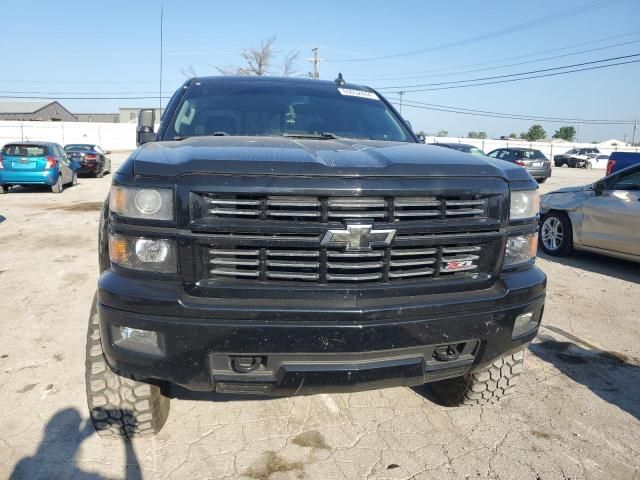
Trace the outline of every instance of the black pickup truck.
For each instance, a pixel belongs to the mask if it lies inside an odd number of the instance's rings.
[[[152,109],[140,111],[137,148],[118,170],[101,214],[99,252],[101,275],[89,323],[86,376],[89,408],[95,428],[100,434],[128,436],[157,433],[166,421],[173,384],[190,390],[240,394],[295,395],[429,384],[438,397],[447,404],[483,404],[511,393],[523,366],[523,350],[536,334],[544,308],[546,277],[535,265],[539,202],[536,183],[524,169],[509,163],[422,144],[389,102],[372,89],[342,81],[254,77],[215,77],[190,79],[171,97],[156,133]]]

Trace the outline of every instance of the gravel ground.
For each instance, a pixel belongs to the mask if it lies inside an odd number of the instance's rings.
[[[528,479],[640,479],[640,265],[586,253],[559,260],[542,255],[537,263],[549,276],[548,297],[542,331],[525,356],[526,368],[517,393],[494,407],[452,409],[436,405],[428,388],[397,388],[360,393],[271,399],[214,396],[205,398],[186,395],[174,401],[167,425],[157,437],[126,442],[99,439],[88,424],[84,388],[84,349],[88,315],[97,280],[97,239],[98,211],[108,189],[111,178],[85,179],[59,196],[37,188],[0,196],[0,383],[3,387],[0,405],[0,478],[51,479],[135,478],[156,479],[174,478],[317,479],[449,479],[472,478]],[[595,180],[603,172],[555,168],[554,176],[541,187],[542,191]],[[124,159],[124,154],[113,154],[114,167]]]

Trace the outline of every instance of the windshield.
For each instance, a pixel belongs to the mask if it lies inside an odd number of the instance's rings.
[[[46,146],[38,145],[33,145],[29,144],[25,145],[15,144],[5,145],[2,151],[3,154],[9,156],[36,157],[40,157],[49,155],[49,151]]]
[[[92,150],[93,145],[76,144],[78,145],[71,144],[67,145],[63,148],[67,151],[88,151]]]
[[[307,136],[319,138],[329,138],[338,137],[406,142],[415,142],[408,131],[382,100],[373,92],[340,88],[328,88],[324,85],[307,85],[241,82],[196,83],[189,88],[170,121],[164,136],[165,141],[193,136],[220,135],[273,136]]]

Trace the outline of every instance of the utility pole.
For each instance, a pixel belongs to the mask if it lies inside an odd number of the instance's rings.
[[[635,145],[635,139],[637,127],[637,118],[634,118],[634,122],[632,138],[632,146]]]
[[[400,91],[399,93],[398,91],[399,97],[399,112],[401,116],[402,114],[403,96],[405,93],[405,91]]]
[[[161,116],[162,108],[162,86],[163,64],[163,6],[161,3],[160,18],[160,53],[159,76],[159,113]]]
[[[311,62],[313,66],[313,71],[309,73],[310,78],[317,79],[319,78],[319,63],[323,60],[319,57],[318,53],[319,47],[316,47],[311,49],[313,53],[313,57],[307,60],[311,61]]]
[[[579,143],[580,132],[581,124],[577,124],[576,142],[577,143]]]

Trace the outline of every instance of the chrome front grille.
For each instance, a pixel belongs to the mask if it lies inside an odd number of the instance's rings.
[[[231,195],[203,194],[203,217],[223,220],[240,219],[270,220],[277,221],[334,222],[350,220],[361,220],[394,223],[406,221],[419,221],[439,219],[484,218],[487,214],[487,199],[483,198],[457,196],[453,197],[410,196],[404,197],[342,197]]]
[[[208,275],[210,279],[228,278],[241,279],[252,279],[264,281],[289,281],[327,283],[341,283],[394,282],[473,273],[478,269],[482,250],[481,246],[475,245],[455,246],[431,246],[427,247],[399,246],[376,248],[369,251],[348,252],[341,249],[325,249],[316,247],[304,248],[258,248],[239,246],[232,248],[207,247],[207,261]]]

